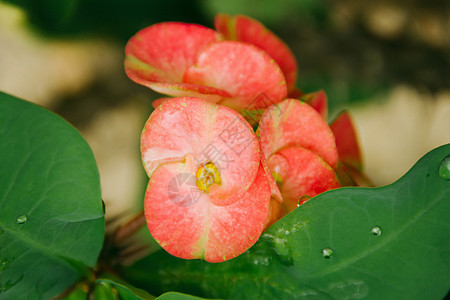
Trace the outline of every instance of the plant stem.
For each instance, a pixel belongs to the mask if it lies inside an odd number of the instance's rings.
[[[145,218],[144,211],[141,211],[132,218],[127,222],[120,226],[115,232],[112,237],[112,239],[113,243],[117,244],[121,244],[123,242],[128,238],[134,234],[142,227],[146,224],[146,220]]]

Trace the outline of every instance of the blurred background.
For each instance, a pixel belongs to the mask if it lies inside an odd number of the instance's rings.
[[[178,0],[0,0],[0,90],[43,106],[62,116],[79,129],[93,149],[99,166],[107,218],[112,219],[119,215],[132,214],[141,208],[147,179],[140,162],[139,141],[140,132],[151,111],[151,103],[158,95],[128,79],[123,71],[124,47],[128,39],[142,28],[161,21],[178,21],[198,23],[212,28],[214,15],[219,12],[248,15],[259,20],[283,39],[292,49],[298,61],[299,69],[298,86],[307,93],[324,88],[330,102],[331,119],[343,108],[348,108],[353,114],[361,142],[368,176],[378,185],[391,183],[402,175],[423,155],[431,149],[450,141],[450,2],[445,0],[352,1],[298,0],[275,1],[271,0],[188,1]]]

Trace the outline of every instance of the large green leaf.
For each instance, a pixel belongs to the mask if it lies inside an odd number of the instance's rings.
[[[160,251],[138,262],[134,266],[123,270],[123,275],[137,285],[154,293],[159,293],[169,290],[176,290],[207,297],[218,297],[230,299],[377,299],[442,299],[450,287],[450,181],[438,173],[441,163],[450,153],[450,143],[434,150],[421,159],[405,176],[389,186],[374,188],[345,188],[333,190],[319,195],[297,209],[270,228],[250,250],[235,259],[219,264],[178,259]]]
[[[5,94],[0,93],[0,299],[28,299],[49,298],[61,292],[86,273],[88,267],[94,266],[102,246],[104,234],[104,218],[102,208],[98,170],[92,153],[87,143],[75,129],[59,117],[40,107]]]

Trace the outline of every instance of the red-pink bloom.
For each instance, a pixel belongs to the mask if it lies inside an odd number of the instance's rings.
[[[216,31],[199,25],[174,22],[158,23],[140,31],[127,43],[126,50],[125,70],[131,79],[158,92],[172,96],[195,96],[204,98],[212,102],[228,106],[247,116],[251,122],[259,120],[260,114],[269,106],[283,100],[286,96],[289,88],[293,90],[297,76],[297,64],[290,50],[279,38],[257,21],[244,16],[231,17],[220,13],[215,20]],[[161,104],[163,99],[156,103]]]
[[[258,130],[262,150],[268,165],[278,184],[283,199],[282,206],[285,214],[296,208],[303,196],[312,197],[327,190],[341,186],[334,171],[338,164],[338,154],[333,133],[321,115],[309,105],[296,99],[287,99],[282,102],[267,109],[261,119]]]
[[[293,90],[296,84],[298,67],[295,57],[289,48],[281,39],[259,22],[247,16],[243,15],[230,16],[226,14],[220,13],[215,18],[215,27],[218,32],[222,33],[225,38],[231,40],[235,40],[252,44],[263,50],[271,56],[280,67],[286,79],[286,83],[289,91]]]
[[[327,109],[327,99],[323,90],[315,93],[302,95],[302,99],[308,101],[309,104],[296,99],[287,99],[280,103],[269,107],[262,116],[258,129],[258,134],[260,138],[261,149],[267,162],[268,167],[275,179],[282,196],[282,201],[271,201],[270,215],[267,222],[266,227],[272,223],[319,193],[345,185],[352,185],[364,183],[366,179],[362,173],[362,162],[356,132],[348,112],[342,113],[330,126],[326,123]]]
[[[337,170],[340,177],[341,182],[347,185],[372,186],[372,182],[363,174],[363,163],[361,151],[357,134],[350,112],[344,110],[331,122],[330,127],[334,134],[339,155],[340,163]]]
[[[275,35],[255,20],[241,15],[233,17],[220,13],[215,20],[216,31],[199,25],[174,22],[159,23],[139,31],[126,45],[125,71],[131,79],[156,91],[171,96],[187,96],[180,98],[162,98],[153,102],[155,109],[144,127],[141,143],[142,157],[146,171],[150,178],[145,198],[145,213],[149,229],[156,241],[171,254],[186,259],[200,258],[212,262],[220,262],[237,256],[253,245],[265,228],[315,195],[343,185],[352,185],[368,182],[362,173],[362,162],[355,129],[348,113],[344,112],[329,127],[326,122],[328,111],[326,93],[322,91],[306,94],[296,88],[297,63],[289,48]],[[258,139],[252,128],[259,120]],[[241,114],[252,124],[247,123]]]
[[[261,234],[267,217],[270,197],[270,181],[261,162],[261,156],[258,139],[250,126],[238,113],[227,107],[214,104],[203,99],[202,98],[174,98],[162,104],[151,114],[142,133],[141,146],[142,157],[146,171],[150,178],[145,198],[145,215],[150,232],[157,242],[167,251],[175,256],[187,259],[200,258],[210,262],[219,262],[230,259],[242,253],[254,244]]]

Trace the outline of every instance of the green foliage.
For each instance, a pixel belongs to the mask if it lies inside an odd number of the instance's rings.
[[[260,20],[265,24],[272,27],[280,24],[280,22],[286,22],[287,17],[295,17],[293,16],[308,18],[310,22],[313,14],[318,18],[326,11],[327,6],[324,1],[304,0],[286,0],[281,4],[280,2],[269,0],[251,0],[241,1],[233,0],[229,1],[211,0],[203,0],[201,3],[204,10],[210,15],[215,15],[217,12],[221,12],[233,15],[240,14],[246,15]]]
[[[200,261],[187,261],[173,257],[162,250],[123,270],[123,275],[135,284],[158,294],[173,289],[202,296],[236,299],[361,299],[442,299],[450,287],[450,247],[448,215],[450,208],[450,181],[439,174],[440,163],[450,154],[450,143],[432,151],[423,158],[403,177],[391,185],[377,188],[344,188],[330,191],[319,195],[297,209],[270,228],[249,251],[234,259],[220,264],[212,264]]]
[[[119,299],[126,300],[136,300],[140,299],[145,300],[152,300],[156,298],[145,291],[134,287],[125,283],[119,282],[115,280],[107,279],[98,279],[96,282],[97,287],[103,287],[103,289],[109,290],[109,293],[116,295],[121,298]],[[117,299],[116,297],[112,299]]]
[[[75,129],[59,117],[40,107],[0,92],[0,251],[0,299],[27,299],[50,298],[62,292],[87,273],[89,268],[95,266],[104,240],[104,218],[100,193],[99,175],[93,155],[87,143]]]

